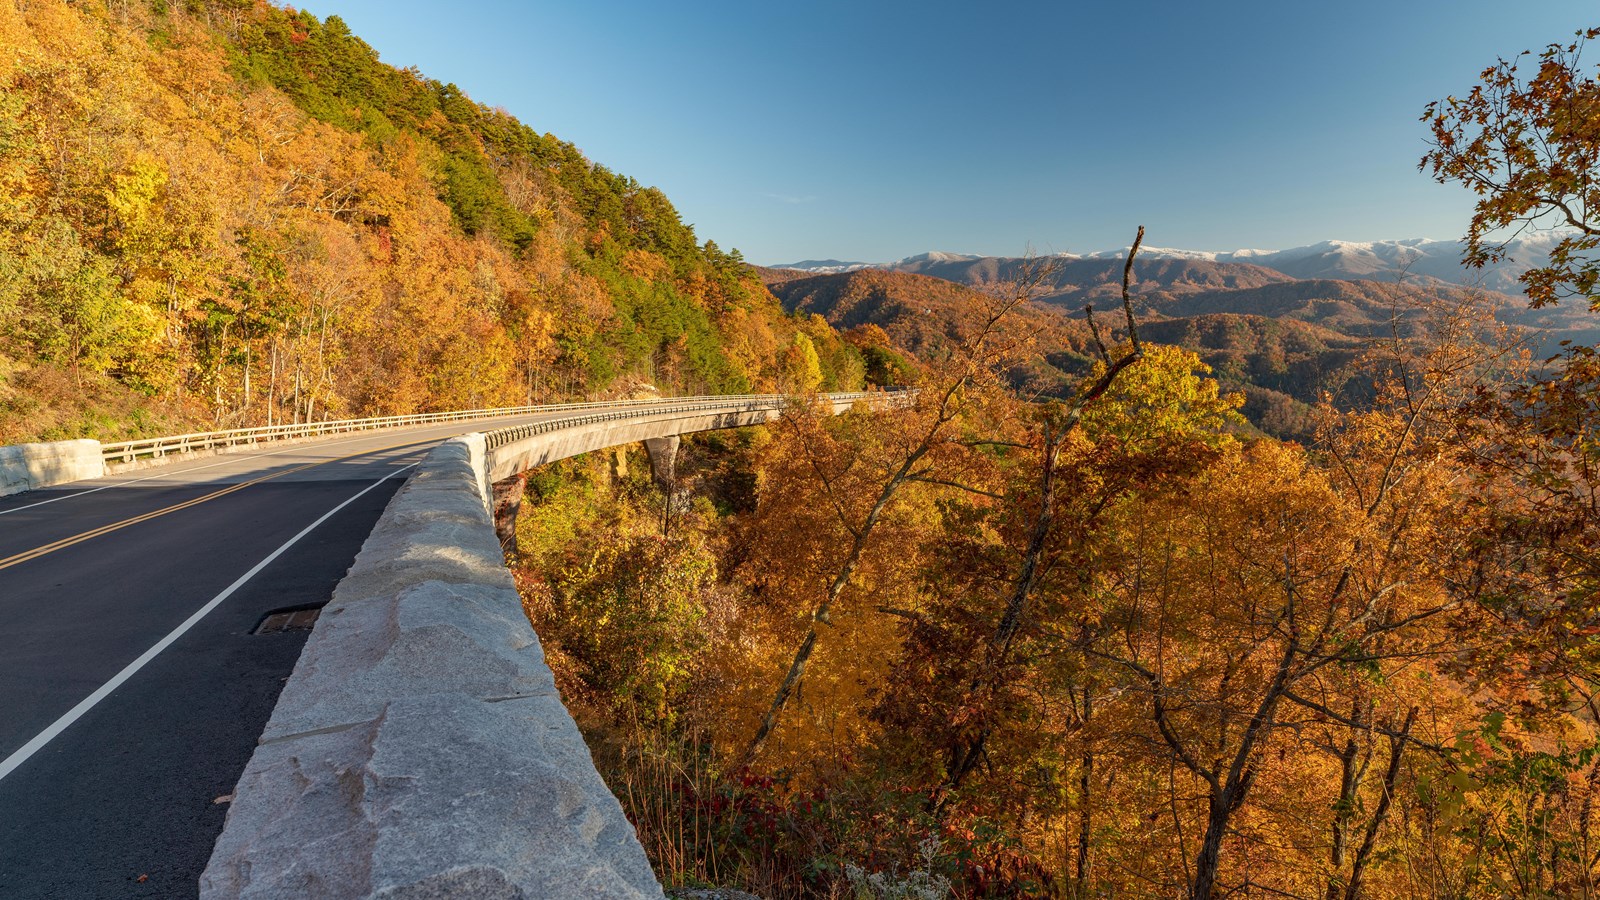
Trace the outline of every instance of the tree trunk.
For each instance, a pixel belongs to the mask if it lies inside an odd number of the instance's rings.
[[[1250,764],[1257,749],[1271,732],[1273,715],[1289,686],[1294,661],[1298,658],[1300,650],[1297,641],[1291,640],[1286,646],[1273,678],[1241,738],[1225,780],[1218,780],[1212,775],[1207,826],[1196,862],[1194,880],[1190,894],[1192,900],[1212,900],[1220,865],[1221,844],[1230,825],[1232,815],[1244,804],[1257,774]]]
[[[1372,820],[1368,824],[1361,847],[1357,850],[1344,900],[1355,900],[1359,897],[1363,876],[1376,842],[1377,835],[1387,816],[1393,799],[1394,789],[1406,743],[1419,711],[1414,705],[1409,711],[1399,734],[1390,736],[1390,759],[1384,778],[1379,801]]]
[[[266,407],[266,424],[269,428],[274,425],[276,418],[278,359],[278,342],[275,338],[271,346],[269,372],[269,386]]]
[[[803,674],[817,639],[816,622],[827,623],[833,605],[842,594],[859,563],[867,541],[882,513],[905,480],[910,470],[926,451],[927,443],[910,456],[902,467],[884,486],[876,503],[869,514],[863,526],[855,535],[850,552],[830,586],[826,597],[813,613],[810,626],[775,697],[756,734],[744,752],[741,764],[748,765],[759,751],[775,726],[777,718]]]
[[[1191,900],[1211,900],[1215,889],[1220,860],[1221,843],[1226,832],[1232,812],[1229,801],[1225,794],[1213,793],[1210,798],[1208,820],[1200,851],[1196,858],[1194,879],[1190,893]]]
[[[1133,263],[1143,241],[1144,229],[1141,224],[1126,259],[1122,281],[1122,297],[1132,351],[1113,360],[1105,348],[1092,315],[1092,304],[1084,309],[1105,367],[1101,377],[1082,391],[1057,428],[1047,418],[1043,427],[1044,439],[1040,505],[1014,586],[987,650],[985,664],[968,691],[975,696],[986,686],[991,693],[998,689],[999,679],[1032,592],[1036,588],[1047,542],[1054,527],[1057,467],[1062,445],[1079,426],[1085,411],[1111,387],[1124,369],[1144,359],[1130,294]],[[959,744],[951,756],[953,762],[928,806],[935,816],[974,767],[992,729],[984,727],[964,751]]]
[[[1079,783],[1080,801],[1076,867],[1075,875],[1076,887],[1075,896],[1086,899],[1089,895],[1089,883],[1092,871],[1091,858],[1092,810],[1091,796],[1094,755],[1086,752],[1082,757]]]
[[[1329,878],[1326,894],[1327,900],[1338,900],[1340,894],[1337,876],[1344,870],[1348,829],[1352,819],[1359,785],[1356,775],[1355,761],[1358,749],[1354,738],[1348,738],[1345,746],[1339,755],[1341,763],[1341,781],[1339,797],[1336,803],[1331,828],[1330,865],[1334,875]]]
[[[1000,672],[1021,622],[1022,613],[1037,582],[1045,545],[1053,526],[1056,474],[1060,440],[1070,429],[1059,434],[1047,423],[1044,431],[1045,437],[1040,504],[1018,574],[995,632],[991,637],[982,668],[969,687],[969,694],[976,696],[982,691],[995,692],[999,686]],[[975,737],[964,745],[958,742],[952,750],[944,779],[930,800],[928,809],[937,816],[951,795],[975,767],[991,729],[982,727]]]
[[[775,727],[777,716],[787,702],[795,686],[803,675],[810,656],[813,652],[817,636],[816,628],[814,623],[807,631],[784,678],[769,710],[744,754],[743,764],[748,764],[759,751]],[[818,611],[820,615],[827,615],[826,604]]]
[[[970,373],[946,391],[936,417],[920,441],[905,457],[899,467],[884,484],[873,506],[859,528],[855,529],[851,548],[835,577],[830,584],[827,595],[812,614],[810,624],[792,663],[757,731],[740,758],[740,766],[749,765],[757,755],[774,728],[778,717],[803,674],[817,638],[816,623],[828,623],[832,606],[842,594],[859,564],[867,542],[886,508],[910,476],[917,463],[929,452],[953,415],[951,404],[956,392],[970,378]]]
[[[1359,794],[1371,761],[1370,727],[1373,708],[1370,700],[1355,699],[1352,703],[1350,719],[1353,726],[1367,728],[1368,748],[1364,754],[1353,736],[1347,739],[1345,746],[1339,754],[1341,765],[1340,794],[1335,806],[1331,832],[1330,863],[1332,872],[1327,887],[1326,900],[1338,900],[1342,896],[1341,879],[1346,866],[1350,841]]]

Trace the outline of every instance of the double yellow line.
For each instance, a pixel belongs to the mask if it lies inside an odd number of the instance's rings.
[[[0,560],[0,570],[5,569],[109,533],[207,502],[257,484],[317,467],[402,447],[419,442],[410,441],[343,456],[306,464],[226,487],[208,494],[80,533]]]

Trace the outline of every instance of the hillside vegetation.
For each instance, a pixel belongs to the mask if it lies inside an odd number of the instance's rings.
[[[1150,315],[1182,316],[1216,312],[1296,318],[1361,336],[1387,334],[1396,315],[1403,323],[1416,321],[1422,309],[1441,303],[1475,303],[1493,310],[1502,322],[1535,330],[1534,343],[1553,353],[1562,339],[1592,343],[1600,334],[1581,297],[1564,297],[1532,309],[1524,298],[1460,283],[1463,276],[1452,250],[1429,262],[1433,272],[1457,271],[1454,282],[1423,275],[1361,255],[1333,254],[1339,265],[1322,256],[1305,256],[1272,268],[1247,262],[1165,257],[1138,260],[1133,271]],[[1036,298],[1073,313],[1089,302],[1100,303],[1118,298],[1121,260],[1098,257],[1052,257],[1050,277],[1042,284]],[[980,289],[1012,282],[1035,261],[1016,257],[957,257],[932,253],[891,264],[888,270],[933,276]],[[1515,284],[1514,273],[1524,269],[1508,260],[1495,264],[1485,281],[1503,287]],[[1550,242],[1536,236],[1516,241],[1518,247],[1537,247]]]
[[[1062,265],[1032,292],[1020,260],[927,259],[919,271],[815,276],[757,270],[693,233],[664,196],[418,72],[387,67],[339,21],[252,0],[0,2],[0,437],[3,441],[599,396],[652,384],[667,392],[785,391],[795,400],[773,425],[691,437],[673,480],[649,478],[637,447],[576,458],[529,473],[511,566],[558,685],[664,883],[745,887],[768,899],[1283,897],[1370,900],[1600,897],[1600,351],[1580,345],[1546,361],[1506,331],[1512,300],[1337,280],[1301,281],[1262,267],[1188,260],[1138,261],[1131,292],[1115,259]],[[825,415],[814,390],[912,382],[905,405]],[[1594,321],[1558,304],[1535,311],[1581,335]],[[1580,259],[1575,283],[1593,289],[1600,266]]]
[[[454,86],[386,65],[338,19],[242,0],[112,3],[32,0],[0,10],[0,221],[0,441],[69,436],[107,437],[186,425],[240,425],[587,397],[626,382],[649,382],[669,392],[737,392],[778,388],[802,341],[814,347],[826,387],[860,384],[860,356],[819,320],[789,318],[737,256],[697,237],[663,194],[589,160],[572,145],[471,100]]]
[[[1243,414],[1261,431],[1279,437],[1310,438],[1312,427],[1308,407],[1326,391],[1344,395],[1349,377],[1346,369],[1363,354],[1364,338],[1302,320],[1292,315],[1259,315],[1238,311],[1252,307],[1243,302],[1223,313],[1190,313],[1196,298],[1252,294],[1253,288],[1214,290],[1214,284],[1239,280],[1206,271],[1216,265],[1159,261],[1160,267],[1135,266],[1153,281],[1140,288],[1135,303],[1146,323],[1146,338],[1195,351],[1224,389],[1244,395]],[[947,353],[973,308],[982,308],[986,294],[1016,289],[999,277],[1023,277],[1023,260],[995,266],[942,264],[947,274],[979,278],[969,286],[938,277],[875,269],[816,275],[764,268],[758,272],[788,310],[819,313],[834,327],[856,334],[869,327],[883,328],[891,346],[920,358]],[[1033,352],[1013,365],[1010,380],[1048,395],[1064,396],[1091,366],[1092,338],[1081,311],[1086,304],[1113,310],[1120,302],[1120,268],[1110,284],[1111,269],[1100,260],[1084,260],[1081,265],[1056,265],[1004,326],[1007,333],[1024,340]],[[1406,309],[1406,315],[1421,315],[1421,306]],[[1073,277],[1088,277],[1086,284],[1074,286]],[[1370,289],[1381,294],[1387,288],[1378,284]],[[1283,278],[1283,286],[1299,284]]]
[[[986,292],[933,277],[867,269],[846,273],[787,278],[773,270],[762,270],[770,289],[792,313],[818,315],[864,348],[871,369],[875,343],[923,361],[947,357],[973,327],[977,313],[1014,286],[985,285]],[[1082,321],[1069,319],[1029,301],[1016,307],[1001,324],[1002,339],[1029,352],[1017,354],[1009,374],[1013,382],[1042,392],[1059,394],[1089,368],[1089,333]],[[868,336],[882,334],[885,340],[876,342]]]
[[[1182,346],[1199,354],[1225,389],[1245,395],[1244,414],[1265,434],[1304,441],[1313,437],[1309,407],[1327,393],[1344,405],[1372,399],[1370,379],[1350,367],[1385,339],[1420,339],[1432,326],[1439,309],[1473,310],[1475,318],[1493,318],[1538,360],[1560,353],[1567,343],[1592,344],[1600,332],[1584,304],[1572,298],[1543,308],[1530,308],[1525,300],[1429,278],[1395,280],[1298,278],[1277,270],[1240,262],[1159,258],[1134,262],[1135,304],[1151,340]],[[936,345],[980,292],[1006,292],[1033,271],[1043,273],[1011,327],[1036,334],[1037,356],[1017,371],[1018,378],[1055,394],[1086,370],[1089,337],[1081,315],[1088,304],[1104,310],[1120,303],[1122,263],[1106,258],[955,257],[930,253],[884,267],[820,274],[791,269],[758,269],[758,274],[789,308],[815,309],[835,324],[883,326],[898,346],[920,354]]]
[[[677,481],[662,490],[647,478],[639,452],[574,461],[531,476],[517,570],[525,605],[596,758],[668,884],[740,886],[764,898],[1131,897],[1553,898],[1600,890],[1593,809],[1600,791],[1594,611],[1599,527],[1594,514],[1596,365],[1581,355],[1552,382],[1498,368],[1491,324],[1433,309],[1414,338],[1373,342],[1358,352],[1365,392],[1303,405],[1304,444],[1241,436],[1238,404],[1213,377],[1292,378],[1326,354],[1356,354],[1341,335],[1291,320],[1204,316],[1143,323],[1149,337],[1212,345],[1217,372],[1183,347],[1117,342],[1055,400],[1043,402],[1009,375],[1035,348],[1005,336],[1037,308],[973,329],[1003,303],[959,295],[979,305],[950,331],[911,321],[900,334],[943,342],[925,363],[915,408],[827,417],[795,411],[771,427],[688,441]],[[796,302],[848,321],[858,311],[891,309],[900,278],[813,283]]]
[[[1205,290],[1248,288],[1292,282],[1294,278],[1266,268],[1242,263],[1216,263],[1200,260],[1154,258],[1135,260],[1134,276],[1145,291],[1158,290],[1174,293]],[[1086,302],[1098,302],[1119,297],[1123,260],[1112,258],[1050,258],[1051,271],[1036,299],[1078,309]],[[896,264],[896,270],[940,278],[976,287],[1016,282],[1033,262],[1025,257],[946,258],[936,256]]]
[[[884,346],[920,360],[922,389],[914,409],[830,418],[790,414],[769,430],[692,442],[681,480],[662,491],[615,465],[573,464],[536,480],[520,570],[525,602],[603,769],[669,883],[742,885],[765,897],[1219,897],[1248,894],[1326,898],[1565,897],[1600,891],[1593,812],[1600,780],[1593,640],[1596,574],[1594,351],[1581,347],[1547,362],[1503,322],[1519,313],[1504,296],[1366,282],[1292,280],[1218,284],[1203,266],[1133,266],[1142,274],[1125,313],[1102,265],[1078,288],[1056,277],[1031,294],[992,278],[967,285],[907,272],[761,273],[789,309],[819,313],[861,346]],[[1097,304],[1098,336],[1061,295]]]

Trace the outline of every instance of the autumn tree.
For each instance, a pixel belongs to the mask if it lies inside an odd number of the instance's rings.
[[[798,447],[819,490],[828,500],[830,526],[809,536],[832,544],[801,555],[821,555],[825,562],[815,579],[826,587],[808,603],[807,625],[769,707],[741,754],[743,763],[753,761],[777,726],[779,718],[803,678],[821,632],[818,626],[830,624],[834,609],[854,585],[857,572],[870,549],[877,549],[877,530],[905,488],[922,484],[961,485],[942,476],[941,469],[952,468],[949,457],[959,457],[966,448],[959,443],[958,422],[996,388],[1002,364],[1026,351],[1026,339],[1001,328],[1019,307],[1029,302],[1048,269],[1041,265],[1009,290],[989,295],[959,323],[952,353],[930,364],[906,410],[881,412],[871,427],[884,430],[888,440],[878,442],[886,453],[869,455],[843,450],[810,415],[785,416],[782,427],[795,429]],[[793,546],[785,546],[785,552],[798,552]],[[818,445],[828,447],[825,458]]]
[[[1451,811],[1496,835],[1475,842],[1486,873],[1526,895],[1593,893],[1596,861],[1590,812],[1600,773],[1594,762],[1594,726],[1600,722],[1592,636],[1600,569],[1595,402],[1600,370],[1594,346],[1570,346],[1555,359],[1528,362],[1504,382],[1478,391],[1457,406],[1457,454],[1473,487],[1463,506],[1478,526],[1467,552],[1476,572],[1470,591],[1477,615],[1472,625],[1498,635],[1453,666],[1455,676],[1492,697],[1499,723],[1473,744],[1465,790],[1449,791]],[[1600,117],[1600,83],[1582,55],[1600,29],[1584,29],[1571,41],[1495,62],[1465,96],[1430,104],[1426,116],[1434,145],[1421,164],[1439,180],[1469,186],[1479,197],[1468,231],[1468,263],[1480,265],[1503,258],[1505,235],[1548,223],[1562,230],[1547,262],[1521,276],[1531,305],[1541,307],[1575,295],[1600,309],[1600,220]],[[1562,735],[1556,748],[1528,737],[1542,732]]]
[[[90,405],[99,386],[177,410],[192,424],[241,425],[605,395],[621,378],[645,378],[679,394],[775,390],[798,363],[800,389],[858,386],[865,371],[860,352],[823,324],[789,316],[737,256],[697,237],[661,192],[591,162],[574,147],[473,101],[455,87],[387,66],[340,21],[270,4],[131,2],[109,15],[98,5],[41,0],[0,9],[0,105],[0,324],[7,366],[69,373],[80,387],[63,404]],[[790,358],[788,340],[802,332],[813,353]]]
[[[1429,103],[1422,118],[1431,131],[1431,148],[1419,165],[1441,183],[1458,183],[1471,189],[1478,198],[1466,235],[1466,263],[1478,267],[1504,259],[1508,238],[1541,224],[1569,229],[1553,247],[1548,264],[1531,268],[1520,277],[1533,306],[1545,306],[1572,294],[1599,304],[1600,262],[1592,253],[1600,244],[1600,101],[1600,84],[1580,59],[1586,42],[1600,35],[1600,27],[1580,31],[1571,43],[1550,45],[1535,57],[1529,51],[1487,67],[1466,95]]]
[[[797,332],[793,342],[785,356],[784,380],[786,392],[797,395],[806,395],[815,392],[822,380],[821,366],[813,341],[803,332]]]

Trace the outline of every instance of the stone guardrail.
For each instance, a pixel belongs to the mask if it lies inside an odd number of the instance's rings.
[[[117,442],[82,440],[0,446],[0,497],[95,477],[141,465],[164,461],[167,456],[206,452],[227,452],[267,442],[292,440],[375,429],[577,410],[605,410],[625,413],[642,406],[688,405],[703,401],[707,398],[664,398],[574,403],[426,413],[201,432]],[[772,395],[732,395],[718,400],[770,401]]]
[[[73,440],[57,442],[24,444],[0,447],[0,497],[59,484],[101,476],[103,472],[101,445],[94,440]]]
[[[569,456],[599,446],[766,420],[782,413],[784,399],[768,397],[696,398],[647,410],[613,410],[454,438],[433,450],[392,500],[323,612],[237,787],[225,825],[200,884],[202,900],[288,898],[661,898],[663,893],[631,825],[596,770],[588,749],[559,696],[504,559],[489,507],[495,469]],[[900,403],[911,394],[833,394],[833,413],[864,397]]]
[[[691,398],[661,409],[608,411],[525,424],[489,432],[486,436],[488,455],[487,481],[494,482],[547,463],[610,446],[669,437],[685,433],[760,424],[777,418],[792,400],[779,395],[756,395],[752,396]],[[901,402],[914,395],[910,392],[844,392],[820,395],[830,400],[832,413],[840,413],[861,399],[871,402]]]
[[[429,898],[662,897],[661,889],[618,802],[603,783],[575,724],[561,702],[494,533],[483,487],[485,460],[482,433],[448,440],[431,453],[393,499],[321,616],[244,773],[200,887],[201,898]]]

